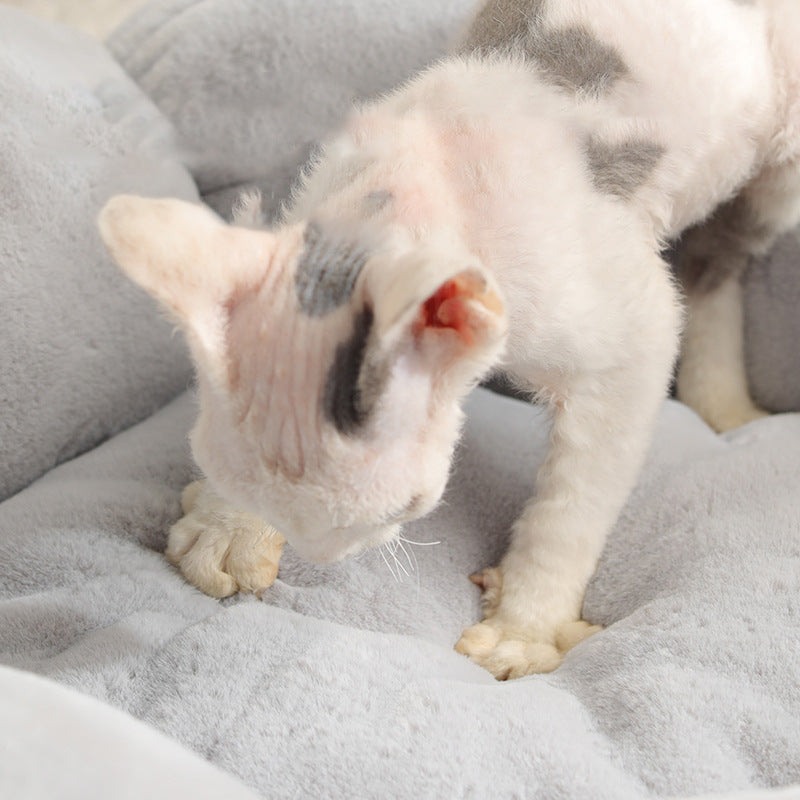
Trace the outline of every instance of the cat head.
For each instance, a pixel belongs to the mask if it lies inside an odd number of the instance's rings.
[[[191,439],[195,459],[216,490],[230,502],[271,522],[303,556],[315,561],[333,561],[395,537],[402,523],[431,511],[443,493],[462,418],[459,401],[498,358],[505,338],[506,318],[493,280],[475,258],[450,240],[416,245],[398,230],[355,228],[325,220],[306,221],[269,231],[227,225],[206,208],[176,200],[118,196],[109,201],[99,217],[101,236],[123,271],[162,303],[185,332],[197,371],[200,411]]]

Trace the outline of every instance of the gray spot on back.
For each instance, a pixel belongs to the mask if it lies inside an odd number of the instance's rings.
[[[325,415],[341,434],[351,435],[358,432],[369,418],[383,391],[388,373],[388,363],[382,360],[377,362],[373,360],[374,349],[370,345],[374,316],[371,308],[366,306],[355,318],[351,337],[337,347],[333,363],[326,378],[322,402]]]
[[[614,48],[601,42],[586,28],[577,26],[560,30],[544,31],[531,37],[532,41],[527,48],[528,54],[536,63],[543,78],[562,89],[595,97],[605,94],[621,79],[628,75],[628,68]]]
[[[645,183],[665,151],[661,145],[640,139],[630,139],[619,144],[610,144],[597,137],[590,137],[586,144],[586,155],[593,185],[598,191],[625,199],[631,198],[639,187]]]
[[[474,20],[466,37],[457,50],[462,53],[468,53],[477,50],[510,50],[524,47],[524,43],[532,29],[541,25],[541,17],[544,0],[492,0],[486,2]]]
[[[305,313],[311,316],[322,316],[345,304],[349,300],[359,275],[369,256],[365,250],[352,242],[346,242],[327,236],[317,224],[312,222],[307,225],[304,235],[304,249],[298,261],[295,282],[296,293],[300,306]]]
[[[591,97],[597,97],[608,92],[619,80],[629,76],[629,70],[618,52],[611,46],[602,42],[586,27],[551,28],[546,25],[544,16],[545,0],[490,0],[479,13],[458,52],[493,51],[523,54],[533,62],[544,80],[566,91]]]

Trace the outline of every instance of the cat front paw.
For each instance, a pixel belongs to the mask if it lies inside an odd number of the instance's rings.
[[[514,679],[531,674],[551,672],[559,666],[565,653],[580,642],[603,629],[582,620],[576,620],[564,623],[552,631],[550,636],[539,633],[529,636],[515,629],[507,630],[497,621],[490,619],[471,626],[465,630],[455,647],[456,651],[466,655],[479,665],[487,670],[498,680]]]
[[[487,670],[498,680],[514,679],[530,674],[551,672],[559,666],[565,653],[603,628],[580,619],[562,620],[553,624],[539,624],[516,619],[503,608],[503,576],[500,568],[491,568],[469,578],[483,589],[484,620],[466,629],[455,646],[456,651],[465,655]]]
[[[187,581],[212,597],[220,598],[229,596],[239,591],[258,593],[272,585],[277,575],[279,563],[285,541],[279,532],[257,517],[247,513],[234,510],[208,488],[204,481],[196,481],[185,488],[182,497],[182,504],[185,516],[171,527],[166,553],[167,559],[180,570]]]

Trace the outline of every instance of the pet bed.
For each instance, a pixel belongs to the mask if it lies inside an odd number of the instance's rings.
[[[168,527],[180,516],[179,490],[195,475],[186,440],[195,411],[186,351],[148,299],[124,281],[101,248],[92,220],[105,199],[117,190],[205,199],[224,214],[240,187],[260,185],[274,210],[306,153],[353,99],[383,91],[440,54],[467,13],[468,0],[175,0],[148,5],[121,27],[105,48],[74,32],[0,7],[0,79],[5,105],[0,127],[0,299],[0,386],[0,720],[0,795],[11,797],[393,797],[648,798],[739,792],[759,800],[794,796],[800,766],[800,414],[778,414],[719,437],[685,406],[666,400],[643,473],[611,536],[586,596],[585,617],[607,628],[573,650],[555,673],[501,683],[452,649],[462,629],[479,618],[479,597],[467,574],[498,561],[509,527],[529,495],[547,445],[548,417],[537,407],[478,388],[467,400],[468,420],[444,501],[432,515],[407,527],[396,561],[372,552],[326,568],[305,563],[287,547],[278,579],[263,595],[215,600],[190,587],[162,556]],[[800,245],[793,233],[750,275],[748,332],[755,394],[776,410],[800,409],[796,337]]]

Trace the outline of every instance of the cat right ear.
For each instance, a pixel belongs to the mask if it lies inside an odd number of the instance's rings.
[[[383,349],[391,349],[398,343],[410,343],[411,356],[437,380],[469,381],[481,375],[491,367],[501,352],[507,331],[507,318],[497,287],[490,273],[473,259],[467,259],[467,265],[451,256],[417,253],[407,257],[393,270],[382,273],[376,270],[371,273],[367,291],[374,299],[377,337]]]
[[[225,376],[225,332],[231,307],[235,304],[236,297],[249,288],[261,277],[270,260],[275,239],[270,233],[228,226],[207,207],[174,199],[155,199],[122,195],[111,199],[101,211],[98,221],[101,237],[122,271],[165,306],[185,331],[194,356],[221,380]]]

